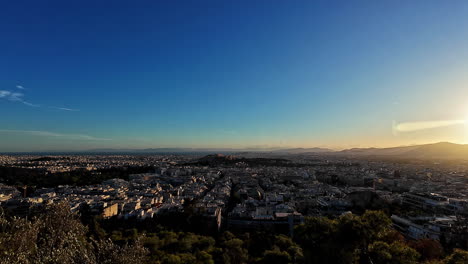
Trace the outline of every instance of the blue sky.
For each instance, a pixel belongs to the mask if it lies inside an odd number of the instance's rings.
[[[449,120],[463,120],[468,117],[467,67],[468,59],[468,1],[176,1],[18,1],[1,2],[0,12],[0,151],[78,150],[96,148],[201,147],[304,147],[319,146],[335,148],[402,145],[441,141],[466,142],[468,132],[460,121],[447,126],[394,133],[392,123]]]

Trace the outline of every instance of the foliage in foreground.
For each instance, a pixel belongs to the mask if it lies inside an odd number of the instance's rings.
[[[304,224],[297,226],[295,231],[296,235],[295,240],[303,249],[305,263],[341,263],[345,264],[352,263],[396,264],[429,263],[468,263],[468,252],[461,250],[456,250],[452,254],[441,260],[443,253],[441,245],[437,241],[426,239],[408,242],[397,232],[391,228],[393,222],[381,211],[367,211],[361,216],[348,214],[332,220],[324,217],[315,217],[307,218]]]
[[[30,221],[26,219],[14,218],[8,219],[2,215],[0,219],[0,263],[22,263],[26,264],[31,263],[78,263],[83,264],[106,263],[123,263],[135,264],[144,262],[147,254],[147,251],[137,239],[132,245],[117,246],[110,239],[96,240],[88,237],[86,227],[82,224],[77,216],[70,211],[69,207],[63,204],[49,205],[44,213]]]
[[[468,263],[468,252],[457,249],[443,258],[443,250],[438,242],[431,240],[424,240],[407,242],[402,236],[391,228],[391,221],[383,212],[368,211],[361,216],[349,214],[336,219],[317,217],[307,218],[305,223],[296,227],[294,240],[286,236],[263,232],[247,233],[235,235],[227,231],[215,238],[187,232],[174,232],[163,229],[150,233],[135,229],[103,230],[96,219],[84,221],[70,211],[66,204],[49,205],[43,213],[30,220],[0,216],[0,263],[82,263],[86,264],[111,263],[152,263],[171,264],[252,263],[256,264],[311,263],[363,263],[385,264],[408,263],[453,264]]]

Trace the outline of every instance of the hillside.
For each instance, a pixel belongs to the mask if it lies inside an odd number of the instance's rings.
[[[429,159],[468,159],[468,145],[464,145],[445,142],[438,143],[410,146],[386,148],[357,148],[344,150],[336,153],[340,154],[355,156],[386,156],[404,158]]]
[[[316,147],[312,148],[299,148],[283,149],[277,150],[272,152],[279,153],[293,154],[312,153],[321,153],[334,152],[334,150],[326,148],[321,148]]]

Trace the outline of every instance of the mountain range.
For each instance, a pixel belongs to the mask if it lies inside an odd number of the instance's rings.
[[[385,148],[355,148],[338,151],[325,148],[303,148],[281,149],[273,151],[274,153],[295,154],[312,154],[333,155],[361,157],[386,157],[406,159],[464,159],[468,160],[468,145],[450,143],[448,142],[439,142],[439,143],[416,145]]]
[[[380,156],[404,158],[425,159],[468,159],[468,145],[445,142],[439,142],[439,143],[409,146],[385,148],[356,148],[335,152],[335,154],[339,154],[351,156]]]
[[[272,152],[279,153],[295,154],[312,153],[328,153],[335,152],[334,150],[326,148],[321,148],[315,147],[313,148],[299,148],[281,149],[275,150]]]
[[[386,157],[406,159],[461,159],[468,160],[468,145],[462,144],[457,144],[446,142],[439,142],[439,143],[405,146],[385,148],[353,148],[338,151],[326,148],[320,148],[316,147],[312,148],[247,148],[240,149],[232,148],[158,148],[136,149],[95,149],[83,151],[62,152],[53,151],[40,153],[77,153],[117,153],[140,154],[160,153],[163,154],[184,154],[191,153],[198,154],[208,154],[219,153],[228,154],[251,153],[267,153],[279,155],[283,154],[287,155],[292,154],[308,155],[306,154],[321,155],[346,156],[351,157]]]

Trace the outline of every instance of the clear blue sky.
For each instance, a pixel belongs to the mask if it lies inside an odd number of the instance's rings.
[[[338,148],[361,146],[388,146],[447,140],[464,143],[466,130],[462,124],[401,133],[393,132],[392,123],[443,120],[458,120],[468,118],[468,1],[445,1],[126,1],[2,1],[0,10],[0,151],[75,150],[95,148],[199,147],[299,147],[324,146]]]

